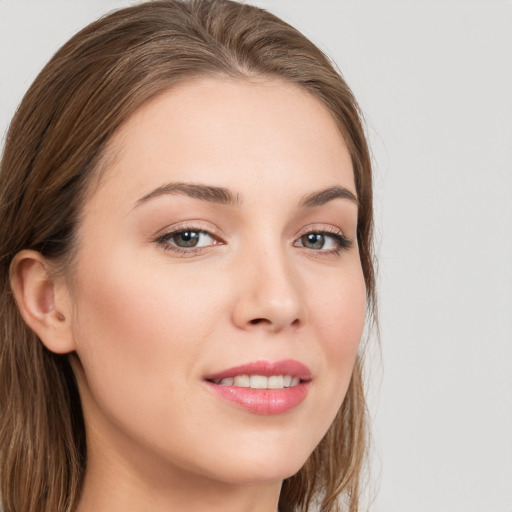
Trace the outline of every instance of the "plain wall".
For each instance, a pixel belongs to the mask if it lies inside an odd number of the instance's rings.
[[[512,5],[510,0],[409,0],[261,0],[257,2],[301,29],[335,60],[359,100],[366,117],[374,155],[377,228],[380,264],[379,283],[382,338],[382,363],[377,350],[372,350],[370,399],[375,441],[373,461],[375,486],[380,489],[370,509],[375,512],[512,512]],[[131,2],[108,0],[0,0],[0,133],[1,137],[25,90],[54,51],[77,30],[101,14]]]

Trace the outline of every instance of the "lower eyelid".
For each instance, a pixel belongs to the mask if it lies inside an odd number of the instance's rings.
[[[309,230],[300,235],[297,239],[294,245],[298,242],[302,244],[298,247],[303,247],[312,251],[319,253],[323,253],[327,254],[341,251],[345,249],[349,249],[353,245],[353,241],[347,237],[341,232],[335,231],[330,231],[319,229],[315,230]],[[308,234],[318,234],[322,235],[327,238],[331,239],[331,243],[334,243],[335,247],[333,248],[325,248],[317,249],[309,248],[303,245],[301,239]]]

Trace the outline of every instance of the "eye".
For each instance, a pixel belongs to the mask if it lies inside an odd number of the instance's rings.
[[[338,254],[340,250],[349,248],[353,243],[340,232],[316,231],[312,231],[302,235],[294,245],[321,252],[333,253]]]
[[[214,241],[211,235],[204,231],[185,230],[170,235],[169,241],[179,247],[203,247],[209,245],[211,245]]]
[[[309,233],[304,235],[300,238],[301,244],[302,246],[307,248],[321,250],[319,249],[324,249],[326,242],[326,236],[321,233]]]
[[[181,228],[181,229],[169,232],[163,235],[156,240],[158,244],[162,245],[165,250],[173,251],[183,253],[193,253],[198,250],[206,248],[210,246],[218,244],[219,242],[213,235],[206,231],[193,228]]]

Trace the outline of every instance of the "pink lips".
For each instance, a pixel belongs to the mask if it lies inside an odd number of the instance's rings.
[[[309,368],[295,360],[283,360],[278,362],[258,361],[230,368],[205,377],[206,385],[220,397],[256,414],[267,415],[281,414],[299,405],[307,396],[309,384],[312,378]],[[235,377],[239,375],[259,375],[263,376],[282,375],[289,375],[300,378],[300,383],[296,386],[280,389],[255,389],[230,385],[215,384],[225,378]]]

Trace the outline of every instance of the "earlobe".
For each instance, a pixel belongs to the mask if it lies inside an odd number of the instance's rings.
[[[63,284],[55,282],[51,277],[49,263],[39,252],[31,250],[24,250],[16,254],[11,264],[10,273],[11,286],[20,312],[25,322],[37,335],[45,346],[51,351],[57,353],[68,353],[75,349],[71,326],[71,310],[66,290]]]

